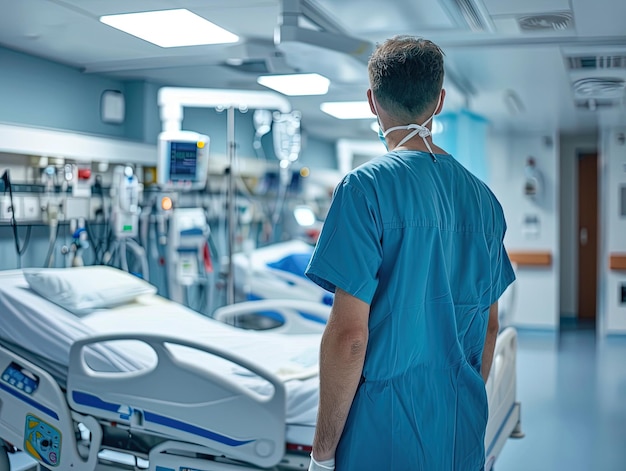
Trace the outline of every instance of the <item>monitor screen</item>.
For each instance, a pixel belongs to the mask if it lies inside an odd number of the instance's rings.
[[[197,169],[197,142],[170,142],[170,180],[174,181],[179,180],[195,180]]]

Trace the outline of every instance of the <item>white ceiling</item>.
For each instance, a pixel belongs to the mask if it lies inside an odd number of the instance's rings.
[[[276,73],[296,70],[323,73],[333,80],[328,95],[321,97],[290,97],[291,105],[303,112],[302,125],[313,135],[335,139],[343,137],[374,139],[369,120],[340,121],[321,112],[318,105],[324,101],[363,100],[368,86],[365,63],[343,54],[305,44],[274,44],[274,34],[284,2],[299,2],[292,0],[0,0],[0,45],[79,68],[86,73],[97,73],[124,79],[144,79],[165,85],[266,90],[255,82],[258,72],[247,72],[224,64],[233,60],[253,61]],[[454,110],[464,106],[486,117],[494,128],[504,130],[586,133],[595,131],[600,123],[614,125],[626,122],[623,89],[620,99],[613,99],[610,107],[603,107],[599,98],[595,111],[576,106],[571,84],[574,79],[588,77],[626,78],[626,62],[620,69],[568,71],[565,55],[626,55],[626,1],[619,0],[473,0],[473,4],[483,9],[495,29],[490,32],[473,32],[455,19],[453,6],[459,0],[302,0],[307,4],[320,8],[344,35],[374,44],[396,34],[409,34],[427,37],[442,46],[446,54],[448,98],[445,109]],[[172,8],[186,8],[239,35],[239,44],[163,49],[104,25],[98,21],[100,15]],[[569,12],[573,17],[573,28],[563,31],[521,32],[516,19],[521,15]],[[512,95],[521,103],[522,111],[512,112],[505,98]]]

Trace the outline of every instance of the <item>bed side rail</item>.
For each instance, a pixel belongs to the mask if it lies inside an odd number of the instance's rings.
[[[285,436],[286,396],[284,385],[277,377],[260,366],[227,351],[187,340],[156,335],[120,334],[105,334],[77,341],[71,346],[67,396],[72,408],[80,412],[127,425],[133,429],[207,447],[217,455],[223,455],[265,467],[276,465],[284,454]],[[112,341],[129,341],[136,345],[138,341],[149,346],[156,354],[156,363],[140,370],[115,373],[95,371],[86,363],[85,350],[90,345]],[[223,359],[258,376],[260,382],[267,385],[267,396],[242,385],[242,381],[251,379],[225,373],[223,366],[220,370],[206,367],[212,359],[207,354]]]
[[[269,299],[241,302],[219,308],[214,312],[213,316],[216,320],[236,326],[238,317],[254,314],[262,315],[265,311],[282,317],[283,323],[278,327],[271,329],[272,332],[286,334],[301,334],[322,333],[330,315],[330,306],[318,302],[290,299]]]

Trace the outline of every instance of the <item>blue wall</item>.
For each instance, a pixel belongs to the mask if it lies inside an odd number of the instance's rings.
[[[127,137],[126,125],[105,124],[100,119],[100,102],[102,91],[109,89],[119,90],[126,95],[125,83],[94,75],[85,75],[77,69],[5,49],[0,48],[0,121],[23,124],[39,127],[47,127],[123,138]],[[139,111],[130,108],[126,113],[131,116]]]
[[[126,137],[133,140],[148,143],[156,143],[158,134],[161,130],[161,122],[159,116],[159,109],[157,100],[159,85],[143,81],[129,81],[124,83],[125,93],[125,98],[127,110],[125,122],[126,132]]]

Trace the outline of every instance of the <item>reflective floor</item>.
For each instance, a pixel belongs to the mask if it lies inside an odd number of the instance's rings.
[[[517,440],[509,439],[494,467],[496,471],[626,471],[626,336],[597,340],[593,329],[566,327],[559,334],[519,330],[517,364],[518,385],[517,393],[522,405],[522,427],[526,437]],[[28,469],[29,460],[13,456],[15,469]]]
[[[626,471],[626,337],[613,337],[597,340],[594,329],[570,326],[562,329],[561,334],[531,332],[520,330],[517,363],[518,384],[517,393],[522,405],[522,427],[526,437],[519,440],[509,439],[494,467],[495,471]]]

